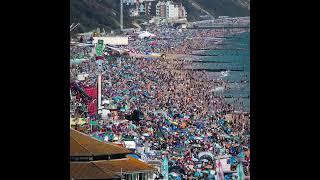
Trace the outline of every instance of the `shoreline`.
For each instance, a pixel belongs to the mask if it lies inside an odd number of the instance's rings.
[[[181,58],[181,60],[190,62],[185,66],[184,65],[183,70],[195,70],[206,71],[206,74],[207,73],[211,71],[207,71],[208,69],[203,66],[203,64],[199,64],[203,58],[199,57],[197,61],[198,62],[193,61],[189,61],[190,59],[194,59],[195,55],[185,54],[177,54],[176,57],[173,53],[170,58],[174,59]],[[222,38],[221,42],[218,44],[214,43],[216,42],[211,42],[209,45],[205,43],[202,44],[202,46],[198,46],[199,49],[204,48],[208,46],[212,49],[219,47],[219,44],[223,43],[227,40],[226,38]],[[235,97],[230,97],[226,98],[223,98],[225,103],[229,104],[231,103],[232,106],[238,106],[238,102],[239,99]],[[247,113],[250,112],[250,105],[248,104],[246,105],[239,105],[241,107],[239,107],[243,113]],[[222,34],[222,36],[235,36],[251,31],[243,31],[226,34]],[[195,36],[196,41],[204,42],[207,38],[200,35],[199,36]],[[198,50],[196,53],[192,52],[195,54],[200,54],[206,51],[207,50]],[[214,83],[219,82],[221,78],[217,78],[213,79]],[[233,99],[233,101],[232,102],[227,102],[227,99]],[[228,82],[223,80],[223,81],[226,85],[230,83]],[[189,40],[187,40],[181,44],[188,43]],[[227,70],[225,71],[221,71],[221,72],[221,73],[225,72],[229,72]],[[219,88],[222,86],[217,86],[214,88]],[[220,72],[220,71],[215,71],[214,70],[211,72]],[[224,87],[222,91],[223,91],[227,90]],[[225,93],[222,93],[222,97],[223,95]],[[243,101],[243,98],[240,99]],[[234,111],[238,111],[240,110],[236,110]],[[250,102],[250,97],[249,100]]]
[[[195,39],[184,41],[180,43],[174,43],[176,47],[167,51],[165,58],[155,57],[151,55],[137,54],[130,54],[130,58],[126,57],[116,58],[112,66],[103,61],[104,70],[109,73],[101,75],[102,83],[102,97],[116,107],[100,127],[85,128],[86,134],[98,134],[103,136],[108,132],[124,137],[130,136],[135,137],[137,148],[135,153],[142,154],[151,150],[160,154],[155,156],[151,155],[146,156],[146,159],[161,159],[167,157],[171,166],[180,166],[187,177],[192,177],[197,170],[188,166],[198,164],[192,160],[198,157],[200,152],[207,151],[211,152],[214,156],[227,155],[237,156],[243,146],[249,146],[250,138],[246,136],[250,131],[250,113],[236,111],[224,97],[213,91],[218,91],[226,87],[226,82],[220,79],[210,79],[207,72],[192,70],[184,71],[185,67],[195,65],[193,61],[196,57],[188,55],[192,47],[203,47],[208,45],[206,40],[207,36],[220,35],[224,33],[207,30],[205,31],[193,31],[189,34],[194,35]],[[98,68],[93,58],[89,63],[75,65],[76,74],[82,72],[92,72]],[[83,82],[83,86],[95,84],[96,79],[94,76]],[[143,118],[133,119],[133,115],[136,110],[142,112]],[[213,169],[214,161],[205,162],[204,168],[207,164]],[[147,60],[146,57],[153,57],[155,60]],[[180,153],[176,152],[177,148],[183,149]],[[145,40],[138,40],[141,45]],[[140,149],[145,148],[149,150],[138,150],[138,145]],[[109,137],[107,141],[115,141]],[[139,49],[144,49],[142,44]],[[250,152],[250,147],[245,152]],[[131,128],[133,124],[136,128]]]

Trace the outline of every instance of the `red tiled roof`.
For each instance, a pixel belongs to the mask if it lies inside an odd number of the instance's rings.
[[[107,143],[99,141],[87,135],[73,129],[70,129],[70,156],[89,156],[106,155],[127,154],[131,153],[131,151],[127,149],[112,143]]]
[[[155,170],[157,169],[152,166],[139,160],[128,156],[127,158],[110,160],[97,161],[93,161],[97,166],[104,170],[108,170],[113,172],[120,173],[121,171],[124,173],[140,172],[151,171],[157,171]]]
[[[115,173],[108,171],[106,171],[101,169],[93,163],[91,162],[70,162],[70,179],[120,179],[120,176],[119,176]]]

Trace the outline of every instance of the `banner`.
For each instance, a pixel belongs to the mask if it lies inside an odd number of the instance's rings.
[[[128,45],[129,39],[129,37],[127,36],[115,36],[111,37],[94,37],[93,40],[93,44],[99,43],[99,40],[103,40],[104,45],[105,44],[112,45]]]
[[[220,160],[216,160],[216,168],[217,176],[217,180],[224,180],[224,175],[221,162]]]
[[[228,159],[221,159],[220,162],[221,160],[222,169],[224,172],[228,172],[231,171],[231,164],[229,163],[228,165]]]
[[[94,115],[96,114],[98,110],[97,99],[97,93],[98,95],[97,90],[98,92],[97,87],[91,87],[89,88],[84,88],[84,89],[88,96],[90,96],[92,99],[92,101],[87,104],[88,106],[88,111],[90,116]]]
[[[96,121],[92,121],[91,119],[90,124],[91,125],[98,125],[98,122]]]
[[[168,167],[169,169],[168,165],[168,161],[167,157],[165,157],[162,162],[161,170],[161,174],[162,174],[164,180],[168,180],[168,170],[169,172]]]
[[[243,168],[242,163],[239,163],[237,166],[237,170],[238,180],[245,180],[245,176]]]
[[[96,46],[96,56],[101,57],[103,56],[103,51],[104,47],[103,40],[99,40],[97,45]]]

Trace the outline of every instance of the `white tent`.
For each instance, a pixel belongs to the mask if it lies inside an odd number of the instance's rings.
[[[143,32],[137,36],[140,37],[138,38],[142,39],[146,37],[155,37],[155,35],[146,31],[144,32]]]
[[[108,115],[111,114],[110,110],[104,109],[102,109],[102,112],[101,117],[103,120],[107,120],[108,119]]]
[[[136,145],[135,141],[124,141],[125,147],[128,149],[136,149]]]

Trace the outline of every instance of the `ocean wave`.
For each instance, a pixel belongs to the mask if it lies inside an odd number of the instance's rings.
[[[214,88],[210,91],[214,92],[223,91],[225,88],[223,86],[219,86]]]
[[[229,76],[229,72],[231,71],[227,70],[229,71],[224,71],[220,73],[220,78],[226,77]]]

